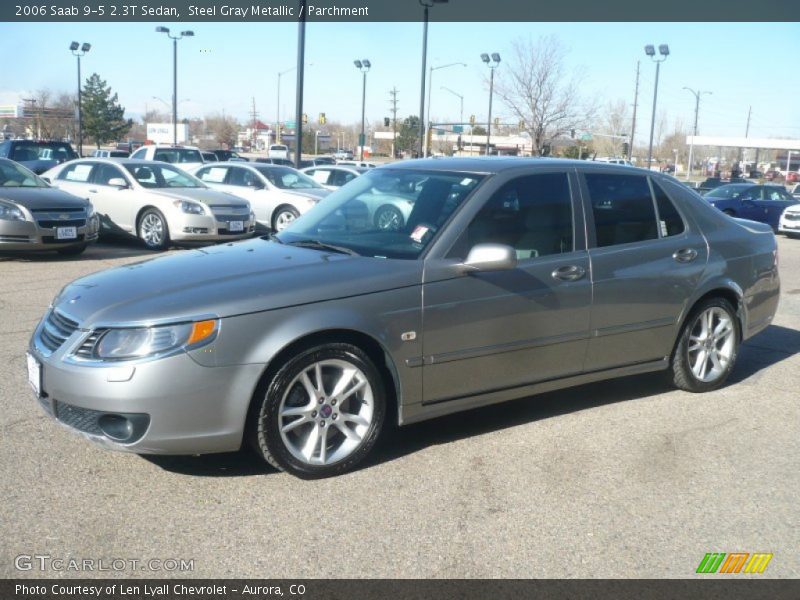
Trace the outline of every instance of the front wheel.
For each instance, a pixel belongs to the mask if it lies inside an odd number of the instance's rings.
[[[294,208],[290,206],[282,206],[277,210],[272,219],[272,226],[274,231],[278,232],[282,231],[287,227],[299,216],[299,212]]]
[[[384,205],[375,212],[374,219],[374,223],[377,228],[383,230],[397,231],[404,227],[404,219],[400,210],[394,206],[390,205]]]
[[[166,220],[161,212],[156,209],[152,208],[145,211],[140,219],[138,229],[138,236],[149,250],[163,250],[167,248],[170,239],[168,227]]]
[[[352,469],[366,457],[376,443],[382,428],[386,407],[384,384],[378,371],[368,356],[360,349],[349,344],[331,343],[315,347],[301,353],[287,362],[276,374],[257,408],[253,445],[267,462],[294,475],[305,478],[319,478],[342,474]]]
[[[692,392],[704,392],[713,390],[722,385],[732,371],[738,352],[740,336],[740,325],[734,309],[727,300],[720,298],[711,298],[698,305],[686,320],[672,358],[672,380],[678,388]]]

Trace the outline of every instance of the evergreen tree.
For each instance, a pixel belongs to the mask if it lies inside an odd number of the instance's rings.
[[[125,109],[118,102],[118,97],[115,92],[112,96],[111,87],[106,87],[106,82],[95,72],[87,79],[82,93],[83,131],[85,136],[93,140],[99,149],[101,144],[124,138],[133,125],[133,120],[124,118]]]

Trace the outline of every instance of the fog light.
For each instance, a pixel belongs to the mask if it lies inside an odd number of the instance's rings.
[[[98,425],[104,434],[115,441],[124,442],[128,440],[132,437],[134,429],[133,425],[130,420],[123,416],[114,414],[107,414],[102,416],[98,420]]]

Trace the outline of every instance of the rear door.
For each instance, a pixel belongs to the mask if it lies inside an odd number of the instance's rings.
[[[765,222],[771,225],[773,229],[777,229],[780,218],[783,212],[787,207],[792,206],[798,202],[781,186],[763,186],[762,198],[760,202],[766,216]]]
[[[656,180],[643,174],[625,174],[616,171],[588,170],[582,174],[582,191],[587,210],[593,293],[591,316],[591,333],[585,369],[589,371],[628,366],[665,358],[671,353],[678,319],[704,271],[707,260],[706,242],[696,225],[680,212]]]

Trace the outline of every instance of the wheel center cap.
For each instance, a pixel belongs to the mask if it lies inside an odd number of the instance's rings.
[[[320,413],[323,418],[328,418],[331,416],[332,412],[332,408],[330,405],[326,404],[320,408]]]

